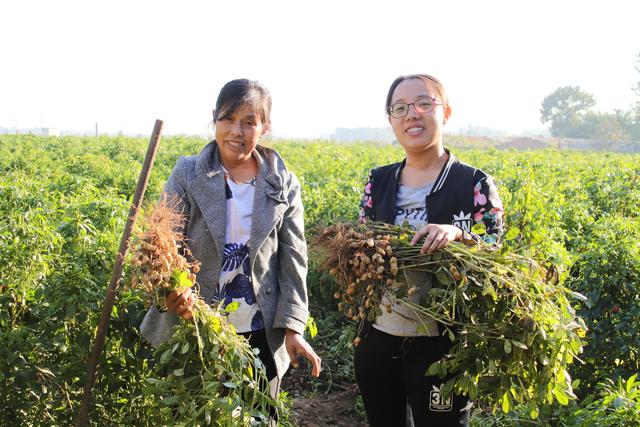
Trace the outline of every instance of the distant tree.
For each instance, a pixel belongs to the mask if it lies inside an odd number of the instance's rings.
[[[601,141],[606,143],[608,148],[614,148],[622,144],[630,142],[633,138],[634,126],[633,117],[631,111],[626,111],[617,109],[614,113],[588,112],[584,115],[581,130],[585,137]]]
[[[583,91],[577,86],[564,86],[557,89],[546,97],[544,99],[540,110],[542,123],[551,122],[550,130],[552,135],[558,137],[570,137],[583,138],[587,137],[584,127],[584,115],[595,105],[595,101],[592,95]]]

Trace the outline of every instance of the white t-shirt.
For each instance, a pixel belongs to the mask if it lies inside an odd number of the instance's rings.
[[[437,322],[427,316],[420,314],[401,304],[393,304],[391,308],[392,312],[388,313],[386,307],[390,302],[387,298],[383,296],[380,307],[382,315],[377,316],[373,326],[377,329],[395,336],[439,336]],[[400,225],[406,222],[416,231],[427,225],[426,196],[431,192],[434,182],[416,187],[399,185],[396,197],[396,207],[395,224]],[[414,286],[418,289],[416,293],[406,298],[411,302],[418,304],[421,298],[428,293],[432,285],[433,275],[428,272],[403,269],[409,288]]]
[[[255,189],[255,179],[249,182],[235,182],[223,167],[225,175],[226,205],[226,221],[225,244],[222,267],[219,278],[218,288],[213,297],[212,303],[216,304],[222,301],[223,308],[234,301],[239,303],[239,308],[229,314],[229,320],[238,333],[249,332],[265,328],[262,316],[257,304],[251,276],[249,242],[251,230],[253,204]]]

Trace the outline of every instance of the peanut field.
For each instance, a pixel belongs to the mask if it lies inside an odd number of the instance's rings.
[[[0,134],[0,425],[73,425],[81,400],[88,358],[117,249],[148,142],[145,138],[107,137],[42,137]],[[450,145],[445,135],[445,145],[458,157],[495,177],[505,209],[506,234],[519,248],[526,247],[526,255],[555,266],[566,286],[587,298],[573,302],[587,326],[585,351],[571,373],[577,398],[566,405],[545,406],[536,419],[531,419],[525,409],[515,406],[507,415],[484,412],[479,398],[472,417],[473,426],[640,426],[640,384],[635,380],[640,367],[640,155],[548,149],[536,151],[508,151],[456,141]],[[279,151],[302,184],[306,226],[309,236],[320,226],[357,218],[361,194],[370,168],[403,159],[401,148],[373,143],[340,144],[324,141],[272,141],[267,144]],[[138,328],[145,313],[141,294],[123,289],[118,295],[96,383],[91,418],[92,425],[160,425],[158,406],[146,389],[155,364],[152,348],[139,336]],[[308,279],[311,312],[319,332],[310,341],[323,359],[323,371],[319,379],[285,383],[289,396],[303,398],[343,391],[354,383],[351,362],[351,347],[356,325],[338,313],[332,279],[316,270],[312,257]],[[207,141],[201,138],[165,137],[161,143],[145,198],[147,205],[157,200],[178,156],[197,154]],[[281,415],[281,425],[298,425],[294,409]],[[362,414],[361,404],[356,403],[353,412]]]

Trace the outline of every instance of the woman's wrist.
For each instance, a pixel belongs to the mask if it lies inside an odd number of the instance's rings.
[[[294,330],[289,328],[285,328],[285,335],[288,336],[296,335],[300,335],[301,334]]]
[[[454,226],[456,230],[456,236],[454,240],[457,241],[462,241],[464,236],[464,231],[462,228],[455,226]]]

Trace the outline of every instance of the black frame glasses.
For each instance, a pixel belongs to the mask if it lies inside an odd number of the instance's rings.
[[[425,97],[427,98],[422,98],[412,103],[403,103],[401,102],[392,104],[386,109],[388,114],[392,117],[397,118],[403,118],[408,114],[410,105],[413,105],[416,111],[421,114],[425,114],[430,112],[438,105],[443,105],[442,101],[438,100],[437,98],[431,97]],[[406,110],[402,110],[398,112],[396,107],[406,107]],[[430,101],[429,105],[424,105],[427,103],[424,101]]]

